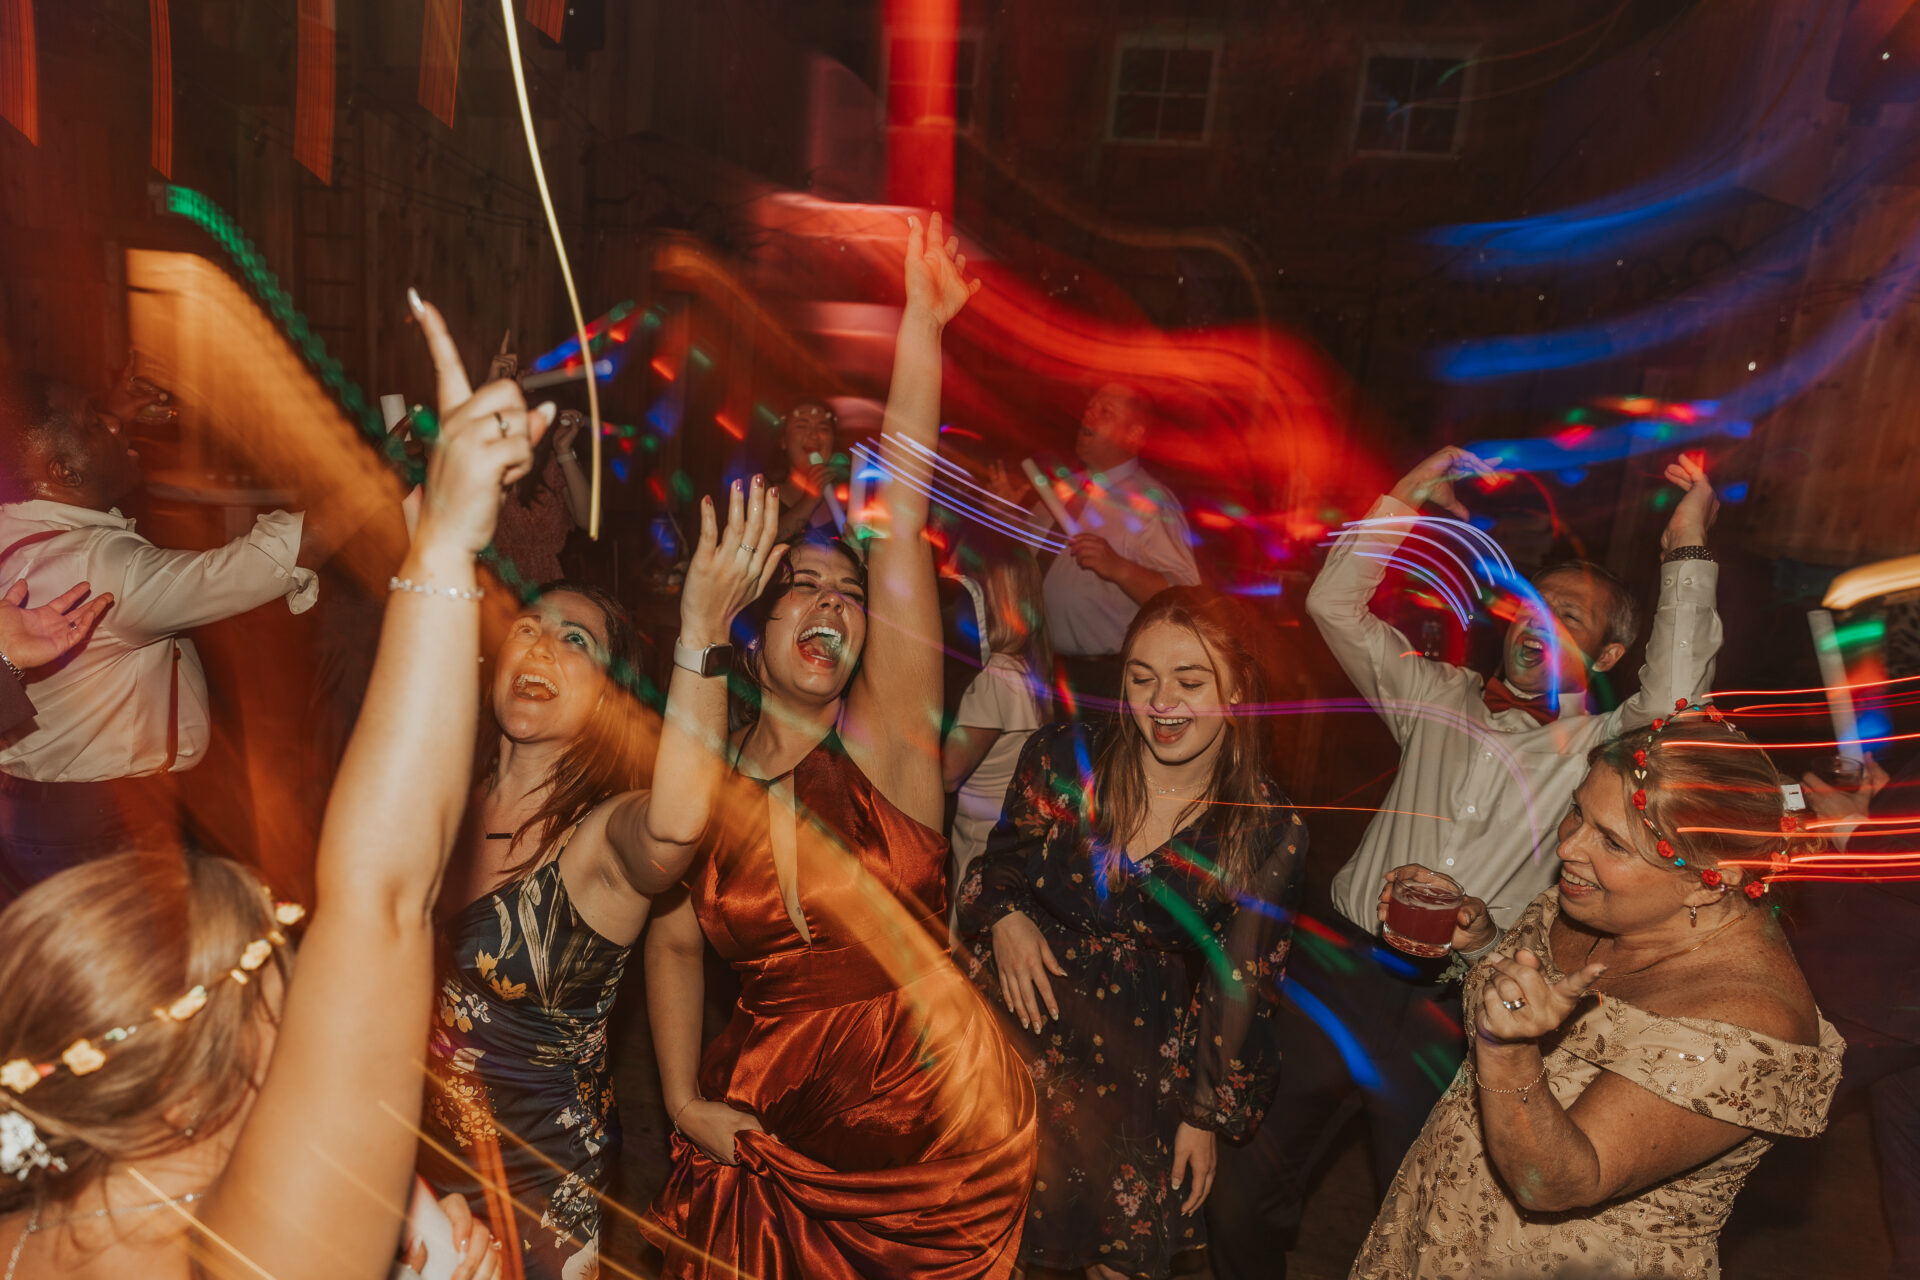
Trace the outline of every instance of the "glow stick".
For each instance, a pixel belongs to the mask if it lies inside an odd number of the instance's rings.
[[[836,526],[841,532],[845,531],[847,520],[846,513],[839,502],[834,492],[832,479],[830,475],[823,484],[822,493]],[[818,466],[825,461],[819,452],[813,451],[808,454],[811,465]]]
[[[585,365],[579,365],[571,368],[527,375],[519,380],[523,390],[533,390],[579,380],[585,376]],[[595,381],[610,379],[613,371],[613,361],[604,358],[594,363]]]
[[[1826,695],[1836,733],[1836,747],[1840,756],[1859,763],[1864,759],[1855,709],[1850,690],[1845,684],[1846,674],[1844,658],[1840,652],[1831,614],[1826,609],[1809,610],[1808,619],[1821,676],[1827,685]]]
[[[500,0],[522,122],[533,170],[566,288],[580,349],[583,354],[591,352],[586,325],[547,182],[537,141],[517,34],[517,20],[511,0]],[[586,380],[589,403],[589,433],[592,449],[588,534],[597,541],[599,534],[602,458],[601,426],[596,377]]]
[[[1062,530],[1070,537],[1079,535],[1082,531],[1080,525],[1069,513],[1056,494],[1049,479],[1043,475],[1032,458],[1025,458],[1020,465],[1033,486],[1042,503]]]
[[[853,463],[850,484],[849,505],[857,533],[865,529],[865,514],[869,501],[870,467],[856,451],[852,459]],[[871,467],[877,470],[877,461]]]

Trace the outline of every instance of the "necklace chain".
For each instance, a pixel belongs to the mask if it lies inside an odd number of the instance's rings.
[[[168,1207],[190,1204],[203,1198],[205,1192],[192,1192],[178,1197],[170,1197],[144,1204],[109,1207],[80,1214],[71,1215],[56,1222],[42,1223],[37,1208],[20,1234],[10,1254],[4,1275],[0,1280],[12,1280],[27,1237],[42,1230],[62,1225],[117,1215],[151,1211]]]
[[[1607,974],[1602,977],[1623,978],[1639,975],[1658,965],[1687,954],[1699,949],[1739,923],[1745,917],[1737,915],[1689,946],[1661,957],[1647,964],[1621,974]],[[1585,960],[1590,961],[1600,939],[1597,935],[1590,946]]]

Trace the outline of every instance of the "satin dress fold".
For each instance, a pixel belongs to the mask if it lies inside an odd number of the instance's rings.
[[[663,1248],[666,1276],[807,1280],[846,1277],[1000,1278],[1011,1274],[1036,1161],[1035,1101],[1030,1078],[984,1003],[946,954],[945,839],[889,804],[830,735],[787,776],[770,784],[734,776],[712,834],[688,881],[694,908],[709,942],[739,973],[743,990],[730,1023],[702,1056],[699,1093],[755,1115],[766,1131],[739,1134],[737,1166],[720,1165],[675,1133],[672,1174],[652,1209],[649,1235]],[[783,901],[773,854],[790,849],[810,944],[796,929]]]

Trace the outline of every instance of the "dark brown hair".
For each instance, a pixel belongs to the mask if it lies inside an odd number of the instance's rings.
[[[1160,622],[1184,628],[1198,637],[1223,669],[1215,671],[1219,687],[1237,694],[1244,710],[1226,715],[1222,740],[1209,786],[1175,818],[1176,831],[1203,805],[1219,841],[1219,862],[1211,887],[1216,896],[1230,901],[1248,886],[1258,865],[1260,837],[1270,817],[1262,793],[1267,780],[1265,737],[1257,716],[1266,690],[1266,678],[1246,639],[1256,623],[1236,601],[1201,587],[1181,586],[1161,591],[1146,602],[1128,627],[1122,647],[1123,664],[1143,631]],[[1095,793],[1091,823],[1094,839],[1107,850],[1108,884],[1117,885],[1126,875],[1125,845],[1147,822],[1149,806],[1143,756],[1150,750],[1127,706],[1123,689],[1092,761]]]
[[[606,799],[644,785],[646,775],[640,705],[630,690],[641,660],[639,636],[618,601],[598,587],[563,580],[542,585],[535,600],[559,593],[579,595],[602,612],[606,631],[608,689],[578,737],[558,756],[543,785],[543,796],[536,812],[514,833],[516,841],[537,830],[534,850],[506,871],[509,878],[526,874],[544,862],[553,843]],[[496,780],[499,761],[499,732],[496,725],[476,760],[477,785],[489,788]]]
[[[1676,873],[1697,876],[1696,868],[1718,867],[1725,862],[1758,863],[1763,865],[1726,867],[1727,883],[1738,884],[1765,874],[1764,866],[1790,843],[1781,823],[1788,814],[1781,777],[1767,754],[1732,726],[1697,713],[1669,720],[1658,734],[1644,727],[1602,743],[1589,754],[1590,768],[1613,771],[1622,786],[1635,850],[1657,865],[1672,866],[1656,852],[1656,838],[1638,819],[1640,812],[1632,803],[1632,793],[1643,786],[1646,791],[1645,815],[1686,864]],[[1635,751],[1647,751],[1646,779],[1637,782]],[[1812,851],[1804,838],[1795,836],[1792,853]]]
[[[264,976],[277,969],[282,992],[292,964],[288,946],[275,946],[270,963],[245,983],[221,979],[236,966],[249,943],[276,930],[272,900],[258,876],[238,863],[217,857],[128,853],[100,859],[60,872],[30,889],[0,914],[0,1060],[56,1061],[72,1042],[86,1037],[109,1054],[104,1067],[82,1076],[58,1068],[23,1096],[0,1090],[0,1104],[27,1116],[64,1169],[34,1169],[24,1181],[0,1177],[0,1214],[12,1213],[34,1199],[68,1200],[102,1177],[114,1163],[155,1157],[191,1144],[182,1124],[208,1135],[231,1123],[264,1075],[263,1032],[277,1016]],[[208,988],[209,1000],[198,1013],[180,1023],[152,1016],[198,986]],[[105,1031],[138,1024],[137,1032],[111,1045],[101,1044]]]

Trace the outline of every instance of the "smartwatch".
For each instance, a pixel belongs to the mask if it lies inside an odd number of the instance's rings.
[[[723,676],[730,672],[734,653],[734,646],[730,644],[711,645],[704,648],[691,648],[676,638],[673,648],[673,662],[676,667],[685,669],[703,678]]]

